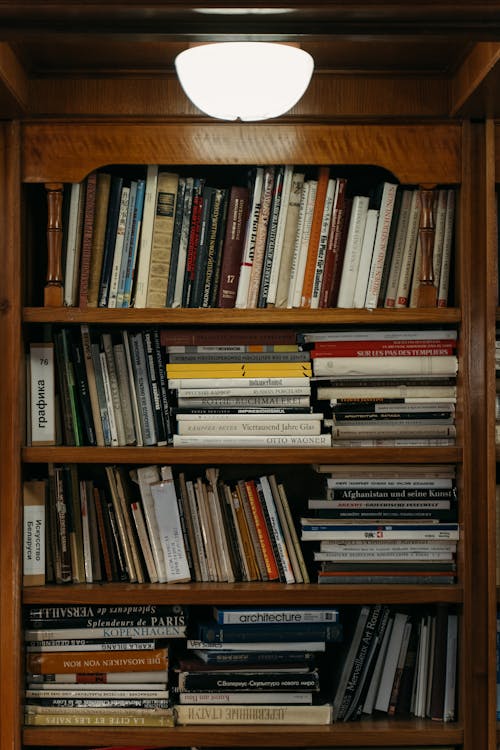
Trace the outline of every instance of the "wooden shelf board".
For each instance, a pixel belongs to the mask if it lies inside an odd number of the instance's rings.
[[[370,720],[372,719],[318,727],[302,726],[216,726],[177,727],[170,729],[86,728],[23,728],[23,741],[25,745],[38,746],[110,746],[115,745],[168,746],[189,747],[206,745],[208,737],[211,747],[245,747],[249,746],[274,747],[376,746],[449,745],[460,745],[463,741],[463,729],[460,723],[442,723],[428,720]]]
[[[330,309],[224,309],[220,308],[202,309],[167,308],[151,309],[121,309],[54,307],[26,307],[23,311],[23,320],[27,323],[96,323],[108,325],[115,324],[130,325],[134,324],[193,325],[199,326],[218,325],[319,325],[323,326],[331,324],[376,325],[389,324],[400,325],[417,324],[458,324],[462,318],[460,308],[415,308],[388,310],[380,308],[375,310],[334,308]]]
[[[166,603],[200,605],[213,605],[215,601],[220,605],[238,606],[247,604],[270,605],[305,605],[331,601],[341,604],[382,603],[421,603],[438,602],[461,603],[463,596],[462,585],[368,585],[340,585],[260,583],[207,583],[153,584],[106,583],[102,584],[75,584],[68,586],[51,585],[23,588],[23,604],[58,604],[62,606],[70,604],[105,604],[110,602],[131,604]]]
[[[291,463],[296,464],[327,463],[419,463],[460,463],[462,459],[462,451],[461,446],[409,448],[353,448],[349,449],[327,448],[222,448],[124,447],[96,447],[39,446],[23,448],[22,459],[24,463],[113,463],[117,464],[136,463],[158,463],[202,465],[217,464],[268,464],[275,465]]]

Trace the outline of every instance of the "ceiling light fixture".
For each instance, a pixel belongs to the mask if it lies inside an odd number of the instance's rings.
[[[258,121],[277,117],[289,111],[304,94],[309,84],[314,68],[313,58],[299,47],[286,44],[262,42],[221,42],[194,46],[180,53],[175,60],[176,71],[183,90],[195,106],[210,117],[227,120]]]

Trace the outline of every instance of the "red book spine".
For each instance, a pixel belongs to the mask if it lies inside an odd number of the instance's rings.
[[[429,341],[407,342],[374,341],[352,342],[316,342],[310,353],[311,358],[329,357],[333,356],[340,357],[351,357],[356,356],[363,357],[386,356],[446,356],[453,355],[456,350],[455,342],[447,340],[431,340]]]
[[[255,483],[252,479],[245,482],[248,497],[262,550],[269,580],[279,580],[279,570],[274,555],[272,542],[270,537],[265,518]]]
[[[329,292],[332,284],[335,261],[338,245],[341,239],[343,226],[345,222],[346,194],[347,182],[346,178],[338,178],[338,190],[335,205],[332,214],[332,218],[329,232],[325,257],[325,262],[319,300],[319,307],[328,307]]]
[[[238,284],[242,254],[244,245],[249,206],[249,192],[247,188],[234,185],[231,189],[227,218],[226,230],[222,253],[222,262],[217,306],[221,308],[234,308]]]
[[[196,265],[196,258],[201,226],[201,219],[203,199],[201,194],[193,196],[192,212],[191,217],[191,226],[188,244],[188,248],[186,264],[186,277],[187,281],[186,298],[183,302],[185,307],[189,307],[191,291],[194,281]]]

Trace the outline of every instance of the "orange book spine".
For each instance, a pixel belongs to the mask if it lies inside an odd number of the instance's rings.
[[[315,200],[305,269],[302,288],[301,303],[301,307],[309,308],[311,304],[318,251],[322,225],[323,213],[330,175],[329,167],[321,166],[318,171],[318,178],[317,191]]]
[[[26,671],[36,674],[88,674],[118,672],[127,672],[162,671],[168,669],[168,648],[160,648],[151,650],[123,651],[54,652],[30,653],[26,654]]]
[[[279,570],[274,555],[272,541],[267,526],[264,514],[255,484],[254,480],[248,480],[245,483],[252,513],[254,517],[258,536],[261,546],[265,564],[268,574],[269,580],[279,580]]]

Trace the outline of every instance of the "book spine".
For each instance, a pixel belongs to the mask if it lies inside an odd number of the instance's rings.
[[[257,223],[255,237],[255,243],[252,262],[248,284],[247,297],[243,307],[249,308],[253,308],[257,307],[260,283],[264,260],[269,223],[271,214],[271,210],[276,172],[275,166],[268,166],[264,168],[261,201]]]
[[[283,197],[285,170],[285,166],[280,166],[276,168],[272,199],[267,230],[267,234],[260,278],[258,297],[256,307],[266,307],[268,298],[269,289],[271,274],[276,247],[278,230],[280,218],[280,213]]]
[[[110,308],[117,308],[117,299],[120,271],[124,250],[125,236],[131,189],[129,185],[124,185],[121,190],[120,202],[118,212],[118,218],[116,226],[116,233],[114,241],[114,249],[110,272],[110,276],[107,297],[107,302],[106,306]]]
[[[245,308],[247,304],[248,292],[254,256],[257,231],[263,196],[264,168],[257,167],[253,170],[251,190],[251,198],[242,257],[241,260],[239,277],[235,303],[235,308]]]
[[[412,202],[415,191],[412,189],[404,189],[402,193],[397,230],[395,238],[391,263],[389,270],[383,303],[383,307],[390,308],[395,306],[397,295],[397,290],[402,263],[411,210]]]
[[[97,175],[96,188],[96,203],[92,237],[92,241],[89,267],[90,269],[88,285],[87,304],[88,307],[97,307],[98,305],[100,278],[103,260],[106,225],[111,183],[111,175],[100,171]]]
[[[282,260],[284,257],[284,249],[289,206],[294,176],[294,167],[291,165],[284,165],[283,184],[281,197],[274,244],[274,248],[269,276],[269,280],[266,299],[266,306],[274,306],[276,302],[276,297]],[[282,272],[285,273],[285,265]]]
[[[227,217],[226,229],[222,253],[222,263],[220,275],[220,283],[218,292],[217,307],[224,308],[230,308],[235,306],[236,294],[238,285],[240,269],[245,238],[245,233],[249,208],[249,188],[234,186],[231,189]]]
[[[229,724],[241,725],[246,724],[263,725],[267,724],[276,725],[310,724],[318,725],[331,723],[331,706],[327,704],[316,706],[295,706],[282,705],[262,706],[249,704],[244,706],[203,706],[179,705],[175,707],[176,719],[177,723],[182,725]]]
[[[45,584],[45,548],[46,516],[45,509],[46,505],[47,485],[45,480],[28,480],[23,483],[23,586],[37,586]]]
[[[301,172],[294,172],[292,176],[292,181],[289,200],[287,209],[280,263],[278,271],[277,285],[274,303],[276,307],[285,308],[288,306],[288,297],[293,257],[299,219],[299,215],[304,182],[305,178],[305,173]],[[270,298],[269,303],[273,302]]]
[[[323,215],[325,208],[325,203],[329,186],[330,171],[329,167],[322,166],[318,168],[316,193],[311,218],[311,223],[305,257],[305,264],[301,292],[301,296],[300,307],[310,307],[313,293],[313,289],[321,234],[323,227]]]
[[[111,181],[108,209],[105,231],[103,256],[99,288],[98,307],[107,307],[114,255],[115,244],[119,219],[123,178],[112,174]]]
[[[379,212],[379,219],[376,232],[372,260],[368,280],[365,307],[368,309],[373,309],[377,306],[389,234],[393,215],[393,211],[397,188],[395,184],[384,182]]]
[[[144,179],[138,179],[137,186],[136,197],[131,231],[130,246],[123,285],[123,292],[120,306],[123,308],[130,308],[132,299],[132,290],[135,277],[137,262],[140,236],[142,238],[142,229],[144,206],[146,183]]]
[[[191,307],[192,288],[194,283],[196,268],[196,256],[200,237],[202,213],[203,209],[203,199],[204,181],[197,178],[194,183],[193,190],[191,217],[188,240],[187,254],[185,267],[181,307]]]
[[[156,203],[151,246],[146,306],[160,308],[165,307],[172,243],[179,175],[171,172],[159,172],[157,182]]]
[[[143,213],[141,228],[141,232],[138,256],[137,275],[135,287],[133,306],[139,308],[146,308],[150,262],[152,243],[154,219],[156,211],[156,201],[158,174],[158,165],[148,165],[147,169]]]
[[[119,308],[123,308],[124,296],[125,280],[130,258],[133,228],[137,218],[137,209],[136,205],[138,185],[137,179],[130,182],[130,188],[123,240],[123,247],[120,262],[116,287],[116,292],[115,307]]]
[[[82,237],[82,244],[80,264],[79,297],[79,306],[83,308],[87,307],[88,299],[88,292],[90,273],[92,242],[96,204],[97,172],[93,171],[87,176],[86,181],[85,204]]]
[[[55,398],[54,344],[50,342],[44,343],[31,342],[29,352],[30,390],[31,418],[30,424],[31,440],[31,445],[56,445],[56,437]]]
[[[130,332],[128,335],[132,365],[134,373],[134,384],[139,411],[139,416],[143,445],[154,445],[157,439],[155,430],[153,406],[151,399],[146,357],[142,335],[142,332]]]

